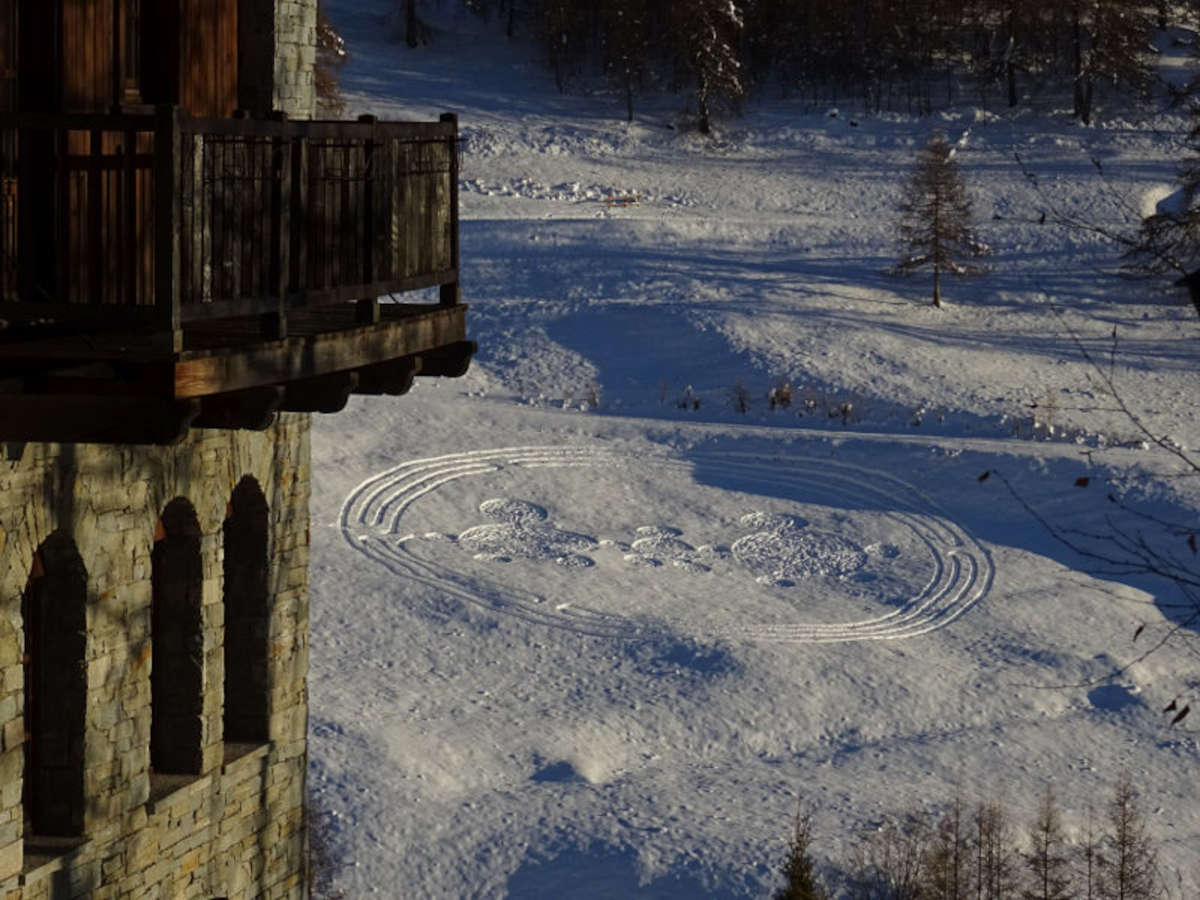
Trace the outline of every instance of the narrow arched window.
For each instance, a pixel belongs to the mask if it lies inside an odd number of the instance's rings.
[[[270,620],[268,542],[269,515],[266,500],[254,479],[248,476],[238,483],[232,495],[223,531],[224,545],[224,736],[226,742],[263,742],[269,739],[269,698],[268,653]]]
[[[201,554],[201,532],[194,509],[185,499],[175,499],[165,508],[161,517],[152,554],[151,759],[152,771],[161,774],[200,774],[202,767],[202,711],[204,658],[202,616],[203,568]]]
[[[26,835],[69,836],[82,834],[84,806],[84,741],[86,702],[86,629],[87,573],[72,539],[55,532],[38,548],[22,603],[24,635],[25,717],[26,726],[23,801]]]

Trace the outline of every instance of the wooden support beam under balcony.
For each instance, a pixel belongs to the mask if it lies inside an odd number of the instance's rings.
[[[0,394],[0,440],[8,442],[109,443],[140,444],[173,444],[183,439],[201,411],[201,402],[195,399],[182,401],[142,396],[93,395]]]
[[[184,328],[184,350],[172,354],[140,343],[141,335],[124,333],[78,334],[0,344],[0,441],[168,443],[181,439],[189,427],[262,429],[269,425],[278,411],[335,412],[343,408],[352,393],[400,395],[408,391],[417,373],[454,377],[465,372],[476,346],[465,338],[465,306],[445,307],[428,304],[382,304],[378,324],[361,326],[355,306],[348,304],[291,317],[287,338],[262,342],[254,320],[229,320]]]

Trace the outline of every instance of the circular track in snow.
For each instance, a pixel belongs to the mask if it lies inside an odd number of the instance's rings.
[[[703,622],[702,636],[801,643],[822,643],[908,639],[952,624],[990,591],[994,573],[988,551],[913,486],[885,472],[830,460],[789,457],[785,462],[745,453],[710,451],[683,457],[636,455],[590,446],[506,448],[458,453],[406,462],[363,482],[345,499],[339,524],[350,545],[399,575],[452,597],[537,624],[598,636],[644,639],[666,626],[688,630],[694,624],[588,607],[567,597],[547,597],[510,584],[463,576],[447,558],[429,558],[413,550],[422,540],[409,533],[414,504],[424,497],[501,472],[586,467],[672,471],[682,475],[702,466],[762,495],[798,501],[819,497],[828,505],[885,520],[892,534],[904,534],[907,544],[921,550],[924,571],[884,614],[842,622],[745,622],[737,614],[722,622]],[[666,560],[698,578],[712,578],[710,567],[725,559],[749,572],[759,584],[785,588],[800,580],[825,578],[826,585],[857,577],[878,545],[861,546],[850,535],[810,524],[808,517],[758,511],[742,516],[737,526],[747,533],[723,551],[707,545],[695,549],[674,529],[662,526],[638,527],[623,559],[628,569],[652,573]],[[555,527],[543,506],[515,498],[493,497],[478,504],[479,514],[492,520],[454,536],[437,535],[486,561],[554,561],[560,569],[592,568],[592,557],[620,544]],[[885,568],[897,553],[894,544],[874,554]]]

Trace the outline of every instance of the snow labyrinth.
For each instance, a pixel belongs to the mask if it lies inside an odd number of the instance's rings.
[[[669,629],[690,631],[697,637],[812,643],[907,639],[950,625],[987,595],[995,574],[988,551],[910,484],[882,471],[821,458],[775,457],[720,451],[696,452],[685,457],[638,455],[589,446],[534,446],[463,452],[406,462],[365,481],[348,496],[341,509],[340,526],[349,544],[403,578],[432,589],[437,595],[453,598],[536,624],[597,636],[645,640]],[[781,622],[702,625],[700,634],[688,623],[588,608],[570,597],[545,597],[521,587],[467,574],[442,560],[425,559],[414,550],[432,541],[459,543],[467,550],[483,550],[473,558],[508,560],[497,551],[503,536],[533,540],[544,554],[517,554],[528,560],[550,559],[571,570],[593,565],[581,552],[616,544],[544,525],[545,511],[536,505],[513,499],[487,499],[479,510],[501,524],[477,526],[455,535],[410,533],[413,504],[453,483],[515,470],[535,470],[559,467],[618,467],[618,471],[670,470],[683,476],[700,468],[719,475],[720,486],[798,502],[820,501],[831,508],[864,510],[928,554],[928,572],[910,595],[890,598],[891,612],[854,621],[826,623]],[[669,527],[640,527],[625,559],[632,565],[661,565],[649,555],[654,548],[676,553],[675,566],[707,574],[703,553],[741,567],[761,585],[792,585],[782,576],[843,575],[861,565],[868,556],[853,541],[862,537],[805,529],[802,517],[753,513],[742,517],[742,525],[764,529],[735,542],[729,553],[711,547],[691,548]]]

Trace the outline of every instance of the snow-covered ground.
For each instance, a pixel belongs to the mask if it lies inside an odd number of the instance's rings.
[[[350,896],[568,898],[766,897],[775,885],[798,797],[815,804],[819,856],[844,860],[850,834],[899,809],[936,809],[953,795],[1000,796],[1022,822],[1050,780],[1077,829],[1090,800],[1102,804],[1122,768],[1132,773],[1165,865],[1197,880],[1200,804],[1194,720],[1169,729],[1159,709],[1197,679],[1196,657],[1179,641],[1113,675],[1171,627],[1179,593],[1167,581],[1104,573],[1048,536],[1025,505],[1059,526],[1102,532],[1140,528],[1107,495],[1187,526],[1198,521],[1200,479],[1141,437],[1100,386],[1086,350],[1151,429],[1200,456],[1200,323],[1183,297],[1119,275],[1115,248],[1096,235],[1054,225],[1065,214],[1117,229],[1169,193],[1185,121],[1179,114],[1112,116],[1084,129],[1061,110],[996,114],[964,106],[927,118],[812,109],[761,97],[711,141],[677,128],[680,97],[651,99],[628,126],[614,97],[560,96],[526,50],[480,34],[487,26],[461,18],[417,52],[387,41],[387,2],[329,0],[352,56],[340,72],[350,114],[416,119],[456,110],[466,140],[461,188],[464,289],[479,356],[463,380],[423,381],[403,400],[355,398],[343,414],[315,419],[312,551],[311,791],[346,866],[337,879]],[[934,127],[955,140],[983,240],[995,249],[985,278],[945,284],[945,308],[931,308],[925,279],[892,279],[896,201],[917,149]],[[772,409],[766,394],[786,381],[792,403]]]

